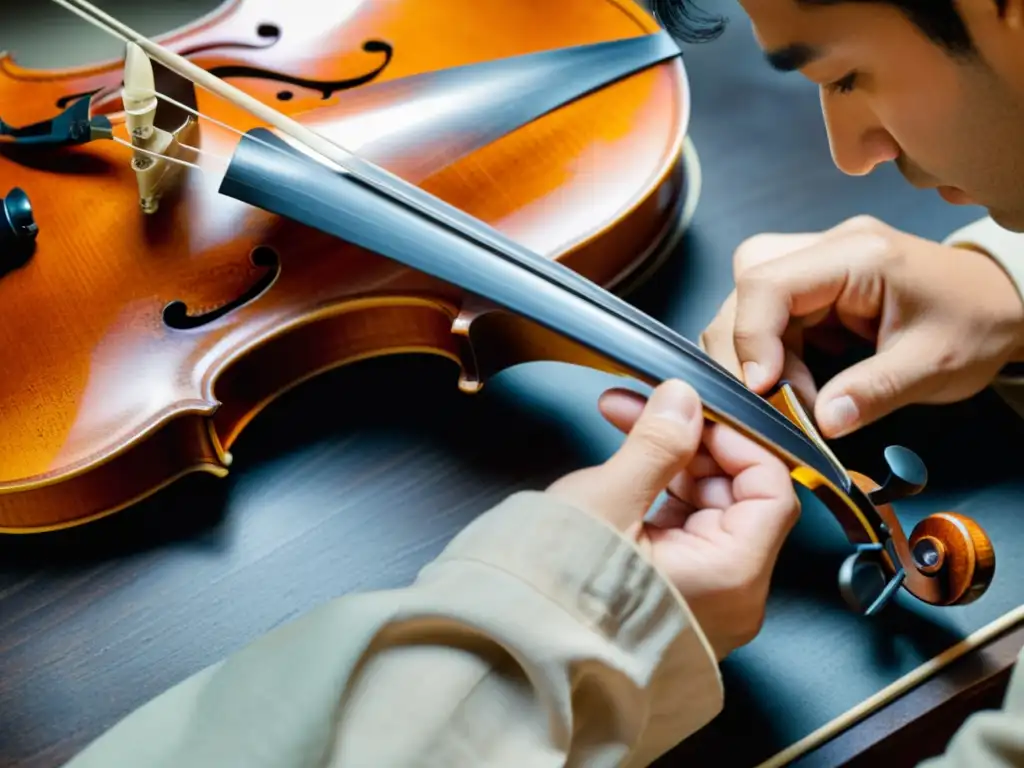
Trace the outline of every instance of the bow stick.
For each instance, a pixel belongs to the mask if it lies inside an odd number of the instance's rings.
[[[544,259],[476,219],[352,153],[152,41],[83,0],[53,1],[129,44],[126,65],[138,67],[140,50],[186,79],[226,99],[276,128],[280,135],[263,128],[250,130],[240,141],[221,186],[222,193],[334,235],[459,286],[534,324],[519,328],[516,343],[535,346],[526,357],[566,360],[636,378],[650,384],[669,378],[686,379],[700,394],[706,418],[727,424],[770,450],[788,464],[795,481],[812,491],[836,517],[856,549],[839,570],[840,591],[852,608],[871,615],[884,606],[901,587],[926,603],[941,605],[965,604],[981,596],[994,573],[994,554],[986,534],[970,519],[954,513],[937,513],[920,522],[908,538],[891,506],[892,501],[921,491],[928,476],[920,459],[906,449],[892,445],[884,453],[891,475],[881,486],[865,476],[846,470],[831,452],[791,387],[784,381],[767,400],[756,395],[691,342],[563,265]],[[126,116],[142,135],[156,105],[148,96],[146,82],[126,76]],[[453,332],[472,340],[475,327],[453,327]]]

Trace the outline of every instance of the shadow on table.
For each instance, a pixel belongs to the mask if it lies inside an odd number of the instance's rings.
[[[573,465],[585,460],[585,447],[573,440],[572,425],[554,415],[507,397],[463,394],[456,388],[456,372],[451,363],[438,357],[416,356],[382,357],[330,372],[289,392],[256,418],[233,447],[234,462],[228,478],[192,474],[125,511],[83,526],[48,533],[0,538],[0,586],[38,570],[78,569],[159,549],[182,546],[216,551],[229,507],[227,501],[240,477],[260,472],[262,467],[301,451],[338,450],[347,441],[366,440],[382,455],[418,450],[435,456],[454,483],[467,483],[466,492],[478,492],[484,484],[498,489],[549,482]],[[469,504],[459,511],[467,525],[480,510]],[[343,453],[335,468],[338,473],[355,472]]]

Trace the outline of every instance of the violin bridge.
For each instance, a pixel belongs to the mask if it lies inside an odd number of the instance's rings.
[[[192,161],[192,157],[184,156],[195,154],[179,141],[179,137],[186,138],[197,132],[198,124],[194,119],[188,120],[183,126],[173,133],[158,127],[155,122],[158,103],[152,64],[145,52],[136,43],[128,42],[122,98],[125,110],[126,124],[134,151],[131,163],[138,184],[140,208],[146,214],[155,214],[161,199],[179,180],[183,166],[173,160]]]

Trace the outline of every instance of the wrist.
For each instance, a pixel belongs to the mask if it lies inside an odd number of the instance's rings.
[[[1024,376],[1024,322],[1024,292],[1021,279],[1024,275],[1021,271],[1021,267],[1015,264],[1008,264],[993,251],[975,242],[958,242],[951,244],[954,248],[973,252],[981,255],[998,268],[1006,280],[1007,287],[1006,298],[1005,328],[1009,329],[1010,341],[1010,351],[1006,359],[1006,363],[999,375]],[[1001,300],[998,305],[1004,305]]]

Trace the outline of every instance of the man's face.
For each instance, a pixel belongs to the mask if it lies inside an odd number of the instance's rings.
[[[893,161],[913,186],[937,189],[948,202],[982,204],[1003,227],[1024,232],[1024,22],[1012,14],[1024,14],[1024,0],[1010,0],[1007,15],[1000,16],[994,0],[963,0],[961,11],[975,42],[976,56],[957,57],[930,39],[896,9],[883,3],[844,3],[826,6],[799,5],[795,0],[740,0],[752,22],[756,38],[775,66],[796,69],[819,86],[822,109],[834,161],[843,172],[863,176],[880,163]]]

